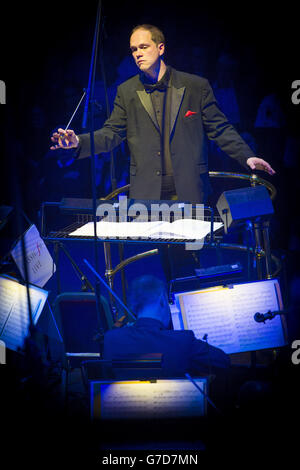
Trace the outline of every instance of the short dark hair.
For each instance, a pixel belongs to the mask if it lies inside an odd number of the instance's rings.
[[[142,24],[135,26],[132,30],[130,36],[131,37],[134,32],[140,29],[142,29],[150,32],[151,34],[151,38],[157,45],[161,43],[164,43],[165,45],[165,37],[162,31],[157,27],[153,25],[149,24]]]
[[[157,303],[157,298],[162,294],[167,292],[166,285],[164,281],[155,276],[151,275],[143,275],[133,280],[130,285],[128,295],[128,303],[132,312],[138,316],[141,311],[147,306],[153,304]]]

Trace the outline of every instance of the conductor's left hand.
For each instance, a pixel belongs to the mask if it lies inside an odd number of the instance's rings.
[[[262,170],[266,172],[271,175],[273,175],[275,174],[275,170],[271,167],[269,163],[262,159],[258,157],[251,157],[247,159],[247,163],[251,170]]]

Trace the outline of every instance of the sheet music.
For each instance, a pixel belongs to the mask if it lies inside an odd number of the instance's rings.
[[[15,280],[0,276],[0,339],[5,342],[7,348],[17,351],[18,348],[23,346],[24,340],[28,333],[28,329],[30,324],[28,306],[26,286],[21,285]],[[30,286],[30,297],[33,323],[36,324],[45,304],[48,294],[48,292],[34,286]]]
[[[97,236],[100,237],[147,237],[150,232],[156,228],[154,227],[161,222],[117,222],[101,221],[97,223]],[[89,222],[76,230],[69,235],[77,236],[94,236],[94,226],[93,222]]]
[[[280,315],[275,316],[272,320],[268,320],[264,323],[257,323],[254,319],[255,312],[266,313],[270,310],[277,311],[282,309],[282,301],[280,295],[279,284],[277,280],[268,280],[250,283],[236,284],[231,288],[221,286],[199,291],[176,294],[177,312],[174,308],[174,329],[182,329],[178,317],[178,309],[181,313],[183,328],[192,330],[197,338],[201,340],[206,333],[209,343],[224,350],[227,354],[283,346],[285,342],[284,332]]]
[[[26,258],[28,274],[28,283],[43,287],[56,270],[55,264],[50,254],[35,225],[33,223],[24,235],[24,240],[26,251]],[[21,241],[18,241],[14,248],[11,250],[11,254],[20,271],[20,272],[25,281],[25,274],[23,266],[23,254]]]
[[[97,237],[113,237],[133,238],[138,237],[154,239],[162,238],[191,239],[202,239],[211,231],[211,222],[193,219],[179,219],[172,222],[159,221],[147,222],[111,222],[103,220],[104,221],[97,222]],[[94,226],[93,222],[89,222],[71,233],[72,236],[94,236]],[[214,231],[223,226],[223,224],[219,222],[214,222]]]
[[[190,381],[179,379],[177,380],[158,380],[154,382],[122,382],[106,384],[101,384],[100,393],[101,395],[100,400],[101,406],[100,415],[102,419],[145,418],[166,418],[179,417],[200,416],[205,414],[206,408],[204,397],[195,387]],[[195,379],[201,389],[205,392],[205,385],[206,383],[204,379]]]
[[[205,237],[210,232],[211,228],[211,221],[206,221],[194,219],[178,219],[170,224],[170,230],[176,234],[180,234],[183,238],[192,239],[201,239]],[[213,226],[213,230],[215,231],[222,227],[223,223],[218,222],[214,222]]]

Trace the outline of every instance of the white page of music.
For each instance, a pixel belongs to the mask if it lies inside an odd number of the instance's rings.
[[[177,305],[180,307],[184,328],[194,331],[195,337],[201,340],[206,333],[208,343],[220,348],[229,354],[231,353],[279,347],[285,344],[284,332],[280,314],[264,323],[259,323],[254,320],[255,313],[265,313],[269,311],[277,311],[282,309],[282,301],[280,295],[278,280],[268,280],[250,283],[233,285],[232,288],[219,286],[201,291],[182,293],[177,296]]]
[[[24,242],[26,249],[26,258],[28,279],[29,283],[41,287],[43,287],[56,271],[56,267],[51,255],[50,254],[35,225],[33,223],[24,235]],[[23,263],[23,253],[21,241],[18,241],[14,248],[11,250],[11,254],[20,271],[24,280],[25,280],[25,273]]]
[[[166,238],[191,239],[202,239],[211,231],[211,223],[206,221],[191,219],[179,219],[173,222],[160,221],[144,222],[135,221],[129,222],[111,222],[103,220],[104,221],[97,222],[97,237],[125,237],[160,238]],[[94,226],[93,222],[89,222],[81,227],[80,227],[70,234],[72,236],[94,236]],[[214,226],[214,231],[223,226],[223,224],[215,221]]]
[[[106,384],[101,384],[101,410],[100,414],[102,419],[119,418],[147,418],[180,416],[195,416],[203,415],[205,411],[204,397],[195,387],[190,381],[179,379],[177,380],[159,380],[151,382],[122,382]],[[205,391],[205,383],[203,379],[199,380],[195,379],[202,391]]]
[[[24,339],[27,335],[30,322],[26,286],[20,284],[14,280],[0,276],[0,337],[2,341],[4,341],[7,348],[17,351],[18,348],[23,346]],[[36,287],[32,286],[30,288],[30,299],[33,323],[36,324],[45,304],[48,294],[48,292]]]

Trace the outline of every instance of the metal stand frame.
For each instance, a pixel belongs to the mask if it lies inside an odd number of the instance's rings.
[[[212,240],[208,247],[212,248],[220,248],[251,252],[255,256],[256,262],[257,276],[260,281],[264,278],[263,260],[265,263],[265,277],[268,279],[275,278],[281,269],[281,265],[280,260],[271,254],[269,235],[269,221],[254,222],[253,227],[255,242],[255,248],[237,244],[215,243]],[[104,242],[104,251],[106,268],[105,273],[109,286],[113,289],[114,276],[120,271],[123,272],[123,269],[132,262],[154,255],[158,254],[158,249],[153,249],[133,256],[122,261],[117,265],[113,269],[111,257],[110,242]],[[277,192],[274,186],[269,182],[261,178],[254,174],[241,174],[225,172],[209,172],[209,176],[215,178],[223,178],[240,179],[249,181],[251,186],[262,185],[266,186],[270,193],[270,197],[273,201],[276,196]],[[113,191],[106,196],[103,200],[110,200],[116,198],[120,193],[127,192],[130,188],[130,183]],[[116,320],[118,313],[112,297],[111,298],[111,306]],[[276,265],[276,269],[272,273],[272,260]]]

